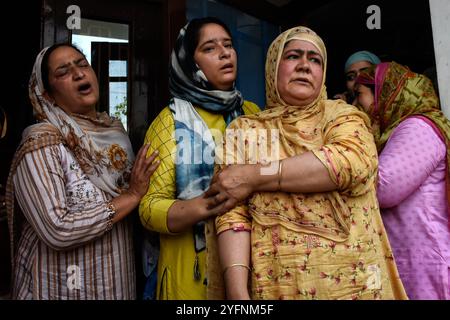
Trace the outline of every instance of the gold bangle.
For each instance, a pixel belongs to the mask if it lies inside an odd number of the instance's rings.
[[[232,264],[224,268],[223,273],[224,274],[225,274],[227,270],[233,267],[243,267],[249,270],[250,273],[252,271],[250,267],[247,265],[239,263],[234,263],[236,264]]]
[[[107,231],[110,231],[113,227],[113,219],[116,214],[116,209],[113,203],[112,204],[112,200],[111,200],[107,202],[106,206],[108,214],[108,220],[106,228]]]
[[[278,176],[278,191],[282,190],[281,189],[281,185],[282,173],[282,161],[284,160],[279,160]]]

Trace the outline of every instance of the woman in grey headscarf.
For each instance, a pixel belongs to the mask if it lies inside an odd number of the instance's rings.
[[[237,56],[233,45],[231,33],[223,22],[215,18],[204,18],[193,20],[181,30],[171,57],[169,68],[170,91],[172,98],[169,104],[150,125],[146,138],[151,144],[150,150],[159,150],[162,163],[148,192],[141,202],[140,209],[141,221],[146,228],[160,233],[160,254],[158,264],[157,299],[193,299],[220,298],[206,293],[215,286],[209,274],[218,270],[212,265],[218,261],[212,256],[215,252],[207,241],[208,234],[212,234],[205,225],[205,221],[225,208],[212,197],[205,197],[204,192],[209,186],[214,170],[214,158],[215,140],[221,136],[229,122],[240,115],[254,113],[260,110],[256,105],[243,99],[241,94],[235,87],[237,72]],[[210,290],[209,293],[217,293],[219,290]]]

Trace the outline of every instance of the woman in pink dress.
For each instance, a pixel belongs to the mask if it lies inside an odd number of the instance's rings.
[[[357,77],[355,90],[356,98],[354,103],[366,111],[372,120],[373,130],[379,154],[379,169],[377,195],[382,212],[383,219],[391,244],[401,278],[410,299],[450,299],[450,287],[449,283],[450,271],[449,184],[449,154],[450,122],[439,109],[439,102],[430,80],[422,75],[411,72],[407,67],[392,62],[379,64],[364,71]]]

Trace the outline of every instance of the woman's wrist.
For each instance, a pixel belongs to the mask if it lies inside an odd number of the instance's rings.
[[[227,295],[227,299],[230,300],[251,300],[249,293],[247,288],[243,288],[239,290],[234,290],[233,292],[229,292]]]
[[[254,192],[263,192],[278,191],[280,188],[281,179],[280,174],[280,161],[274,161],[266,165],[260,164],[254,165],[250,165],[256,170],[249,170],[249,176],[251,176],[250,184]]]
[[[208,204],[206,199],[203,193],[202,195],[197,197],[190,200],[192,208],[199,214],[199,219],[200,221],[205,219],[209,217],[210,215],[210,209],[208,208]]]
[[[226,295],[227,293],[227,299],[234,300],[245,300],[250,299],[248,288],[248,274],[246,271],[236,270],[229,270],[224,276],[226,283],[227,290]]]
[[[125,195],[127,195],[132,203],[136,203],[137,206],[141,200],[142,197],[134,192],[130,190],[126,190],[128,191],[125,191]]]
[[[263,170],[264,166],[260,164],[246,164],[243,168],[242,172],[244,180],[247,185],[250,189],[252,193],[258,191],[259,185],[264,182]]]
[[[109,203],[114,209],[115,213],[111,221],[115,223],[121,220],[131,212],[139,205],[140,201],[140,197],[133,193],[126,190],[118,196],[112,199]]]
[[[140,202],[141,198],[141,197],[129,189],[125,191],[120,195],[123,196],[125,198],[124,200],[134,207],[138,206]]]

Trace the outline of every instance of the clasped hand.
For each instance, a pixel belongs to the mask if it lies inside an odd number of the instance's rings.
[[[211,215],[220,215],[229,211],[247,199],[254,191],[254,185],[252,179],[253,165],[230,165],[232,166],[227,166],[215,173],[212,180],[209,189],[204,194],[204,196],[207,201]]]

